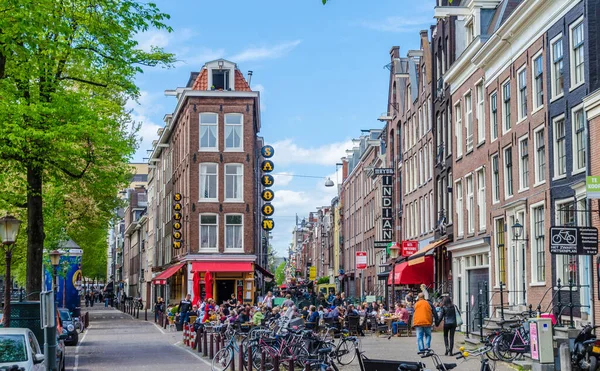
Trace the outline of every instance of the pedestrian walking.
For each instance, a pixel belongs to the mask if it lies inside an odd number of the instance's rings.
[[[179,304],[180,320],[181,323],[187,323],[189,318],[189,314],[188,312],[192,309],[191,298],[191,294],[187,294],[185,298],[181,300]]]
[[[422,351],[431,347],[431,335],[433,322],[438,323],[438,319],[437,314],[432,305],[429,301],[425,300],[423,293],[419,293],[414,308],[413,326],[416,328],[418,350]]]
[[[443,298],[443,303],[441,307],[441,314],[436,325],[439,326],[442,321],[444,322],[443,331],[444,337],[444,341],[446,349],[445,355],[452,355],[453,351],[455,331],[457,326],[457,309],[449,296]]]
[[[273,307],[273,293],[270,291],[268,291],[266,296],[264,297],[263,302],[263,303],[266,307],[271,308]]]

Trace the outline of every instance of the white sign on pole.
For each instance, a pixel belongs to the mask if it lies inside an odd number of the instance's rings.
[[[356,254],[356,269],[359,270],[363,270],[367,268],[367,253],[364,251],[357,251]]]

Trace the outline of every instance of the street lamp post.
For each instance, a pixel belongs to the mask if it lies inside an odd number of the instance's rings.
[[[44,327],[45,337],[44,351],[46,359],[46,370],[56,370],[56,358],[57,336],[56,332],[57,325]],[[52,290],[56,296],[57,288],[56,282],[57,270],[60,263],[61,252],[57,250],[54,250],[49,253],[50,262],[52,266]],[[52,304],[53,316],[55,315],[54,309],[56,305],[54,301]]]
[[[10,305],[11,295],[11,269],[12,251],[17,238],[21,221],[9,215],[0,218],[0,236],[5,252],[5,261],[6,265],[5,270],[5,282],[4,303],[3,326],[6,328],[10,327],[10,323],[11,309]]]

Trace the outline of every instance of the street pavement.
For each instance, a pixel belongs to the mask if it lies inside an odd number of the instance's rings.
[[[131,316],[111,307],[106,308],[102,305],[96,305],[91,308],[82,308],[83,312],[90,310],[90,328],[80,335],[80,344],[76,347],[67,347],[66,370],[84,371],[91,370],[168,370],[181,368],[207,371],[210,370],[210,359],[201,357],[197,352],[182,344],[182,332],[169,332],[155,325],[153,321],[154,317],[152,312],[148,312],[148,321],[144,321],[144,313],[140,311],[140,319],[136,319]],[[417,354],[416,336],[389,339],[385,336],[368,335],[361,338],[361,348],[366,357],[373,359],[416,361],[423,361],[429,369],[435,369],[431,358],[421,359]],[[450,357],[441,356],[442,362],[459,364],[456,370],[475,371],[480,369],[479,357],[473,357],[467,362]],[[445,349],[441,332],[433,332],[431,348],[442,355]],[[474,345],[465,345],[463,334],[456,333],[456,347],[463,345],[470,350]],[[356,359],[351,365],[340,367],[343,371],[361,371]],[[512,370],[508,365],[498,362],[495,370],[502,371]]]
[[[79,336],[80,341],[78,346],[66,347],[66,369],[75,371],[154,370],[188,369],[210,371],[210,362],[202,359],[196,354],[178,345],[183,333],[167,332],[155,325],[153,313],[148,312],[148,321],[144,321],[144,313],[140,311],[140,319],[135,319],[131,316],[111,307],[105,308],[103,304],[97,304],[93,307],[82,309],[82,314],[89,310],[90,316],[90,327]]]

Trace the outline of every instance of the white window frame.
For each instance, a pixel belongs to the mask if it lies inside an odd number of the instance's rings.
[[[517,107],[518,117],[517,124],[523,121],[527,118],[528,109],[527,102],[527,66],[525,63],[522,68],[517,71]],[[521,77],[524,72],[524,78]],[[521,95],[524,93],[524,97]],[[522,84],[526,84],[523,86]]]
[[[224,152],[244,152],[244,115],[240,113],[226,113],[224,119],[224,129],[225,127],[224,136]],[[239,127],[240,133],[240,147],[227,147],[227,130],[229,126],[234,127]],[[240,116],[240,124],[227,124],[227,117]]]
[[[499,128],[498,127],[498,112],[497,108],[498,94],[497,89],[489,95],[490,121],[490,142],[493,142],[498,139]],[[493,109],[495,105],[495,110]]]
[[[502,149],[504,184],[504,199],[506,200],[511,198],[514,194],[514,167],[512,146],[508,145]],[[508,150],[510,150],[510,162],[506,162],[508,158],[507,153]],[[509,179],[509,170],[511,179]],[[508,165],[510,163],[510,170]],[[513,191],[509,193],[509,190]]]
[[[571,117],[572,139],[572,144],[571,148],[572,152],[572,175],[581,173],[585,171],[587,166],[588,161],[587,157],[588,153],[587,144],[587,124],[585,110],[582,103],[581,104],[571,109]],[[577,136],[578,132],[576,125],[576,113],[581,112],[583,119],[583,128],[581,132],[582,138],[584,142],[583,144],[584,150],[583,148],[584,153],[583,160],[584,164],[581,168],[578,164],[578,159],[579,145]]]
[[[545,205],[545,201],[542,200],[534,204],[530,205],[530,227],[529,246],[531,246],[530,252],[531,256],[531,263],[530,286],[545,286],[546,279],[543,281],[538,280],[537,273],[538,268],[539,264],[537,251],[536,238],[536,230],[535,209],[542,207],[542,213],[544,220],[544,224],[542,236],[544,240],[542,243],[543,244],[542,248],[544,252],[544,258],[545,260],[547,252],[545,251],[546,247],[545,245],[547,240],[544,234],[546,230]],[[546,262],[544,261],[544,267],[547,268]]]
[[[501,85],[502,95],[502,133],[505,134],[511,130],[512,126],[511,122],[512,118],[510,107],[512,96],[511,92],[510,79],[506,79]],[[507,101],[505,86],[508,85],[508,103]],[[507,110],[508,112],[508,118],[507,115]],[[508,106],[508,110],[506,109]]]
[[[498,233],[498,221],[503,220],[502,226],[503,230],[503,234],[504,256],[504,260],[506,263],[508,249],[506,245],[507,241],[507,231],[504,230],[506,223],[504,216],[500,216],[493,219],[493,226],[492,230],[494,240],[493,249],[495,272],[495,287],[500,287],[500,268],[498,251],[499,249],[499,244],[497,239]],[[508,276],[508,271],[505,266],[504,275],[506,280],[506,276]],[[503,282],[505,286],[506,282]]]
[[[533,90],[532,99],[532,103],[533,109],[532,114],[538,111],[543,108],[544,104],[544,72],[545,62],[543,56],[543,50],[539,50],[531,59],[532,73],[532,92]],[[541,83],[541,91],[539,91],[536,82],[537,79],[536,61],[539,57],[541,64],[542,70],[540,75]],[[538,91],[541,94],[541,101],[539,105],[537,101],[538,95]]]
[[[465,176],[466,194],[466,200],[467,222],[467,233],[470,235],[474,234],[475,228],[475,209],[474,186],[474,182],[473,175],[474,174],[470,173]]]
[[[199,229],[198,233],[199,237],[199,251],[202,252],[218,252],[219,242],[219,215],[215,213],[200,213],[199,216]],[[216,245],[215,247],[211,247],[203,248],[202,245],[202,216],[215,216],[216,224]],[[208,224],[212,226],[214,224]]]
[[[198,187],[199,195],[199,202],[218,202],[219,200],[219,164],[217,163],[204,162],[199,164],[199,189]],[[215,165],[216,169],[216,174],[214,175],[216,178],[216,197],[214,198],[204,198],[202,195],[202,177],[204,173],[202,169],[203,165]]]
[[[478,130],[477,136],[478,140],[477,145],[479,145],[485,142],[485,88],[482,80],[476,86],[476,93],[477,103],[476,107],[477,125],[477,132]]]
[[[585,25],[583,21],[583,16],[582,16],[570,25],[569,26],[569,43],[570,57],[569,61],[570,67],[570,81],[571,85],[570,90],[573,90],[585,83]],[[574,29],[580,25],[583,27],[582,32],[583,36],[583,40],[579,47],[582,51],[583,56],[583,60],[581,66],[582,70],[581,75],[581,80],[576,82],[576,78],[575,53],[574,33],[573,34]]]
[[[244,250],[244,214],[240,213],[228,213],[224,215],[225,224],[224,222],[224,236],[225,240],[224,249],[225,252],[243,252]],[[228,247],[228,239],[227,228],[229,224],[227,224],[227,217],[230,216],[241,216],[242,220],[241,221],[241,246],[238,248],[234,248]],[[233,224],[236,226],[238,225]]]
[[[224,202],[244,202],[244,164],[238,163],[225,163],[224,166]],[[240,188],[240,193],[239,197],[235,198],[228,198],[227,195],[228,177],[233,176],[240,177],[241,175]],[[241,174],[231,175],[227,175],[227,168],[231,166],[239,166],[241,169]]]
[[[462,158],[463,152],[463,139],[462,116],[462,108],[460,100],[454,105],[455,117],[455,124],[456,146],[456,154],[457,159]]]
[[[491,156],[490,162],[492,170],[491,172],[492,182],[491,187],[492,185],[492,204],[496,204],[500,202],[500,195],[501,191],[500,184],[500,160],[499,153],[496,153]],[[494,158],[496,162],[496,168],[494,171]]]
[[[486,191],[485,182],[486,184],[485,175],[485,168],[482,167],[476,170],[477,178],[477,201],[478,205],[479,225],[479,231],[481,232],[486,230],[486,219],[487,215],[486,210]]]
[[[219,114],[212,112],[201,112],[198,117],[199,133],[199,151],[204,152],[219,152]],[[202,126],[207,126],[215,128],[215,147],[202,147]],[[216,124],[210,124],[202,125],[202,115],[214,115],[216,118]]]
[[[563,34],[560,33],[550,41],[549,46],[550,51],[551,81],[550,87],[551,95],[551,102],[560,98],[565,95],[564,94],[564,40],[562,40],[562,55],[561,60],[563,64],[562,70],[563,69],[562,77],[563,79],[563,88],[561,92],[557,94],[556,76],[555,65],[554,46],[557,42],[563,38]]]
[[[474,134],[473,115],[473,103],[472,90],[470,90],[464,94],[465,110],[465,117],[466,123],[465,121],[466,131],[466,152],[467,154],[473,151]]]
[[[539,128],[534,129],[533,134],[534,142],[533,140],[534,150],[534,183],[534,188],[545,183],[546,179],[547,159],[546,134],[544,131],[545,128],[543,124],[538,127]],[[540,159],[538,153],[538,148],[540,147],[538,143],[538,134],[540,131],[544,132],[543,135],[544,144],[543,142],[544,156],[544,173],[542,174],[539,173]]]
[[[457,218],[456,222],[457,226],[457,237],[464,237],[464,217],[463,213],[464,209],[463,204],[462,179],[460,179],[455,181],[456,197],[456,208]]]
[[[566,157],[567,147],[566,143],[567,129],[567,124],[564,113],[557,116],[552,119],[553,135],[553,143],[554,171],[553,180],[566,178],[567,174]],[[564,173],[559,175],[559,152],[558,148],[559,146],[557,132],[557,125],[559,121],[563,121],[564,131],[564,138],[562,138],[564,147],[565,164],[564,165]]]
[[[519,169],[518,173],[519,175],[519,188],[518,192],[522,192],[529,189],[530,179],[530,168],[529,163],[530,157],[529,152],[530,144],[528,134],[518,139],[518,147]],[[527,141],[527,153],[523,153],[522,144],[525,141]],[[527,166],[527,174],[524,174],[523,171],[525,166]]]

